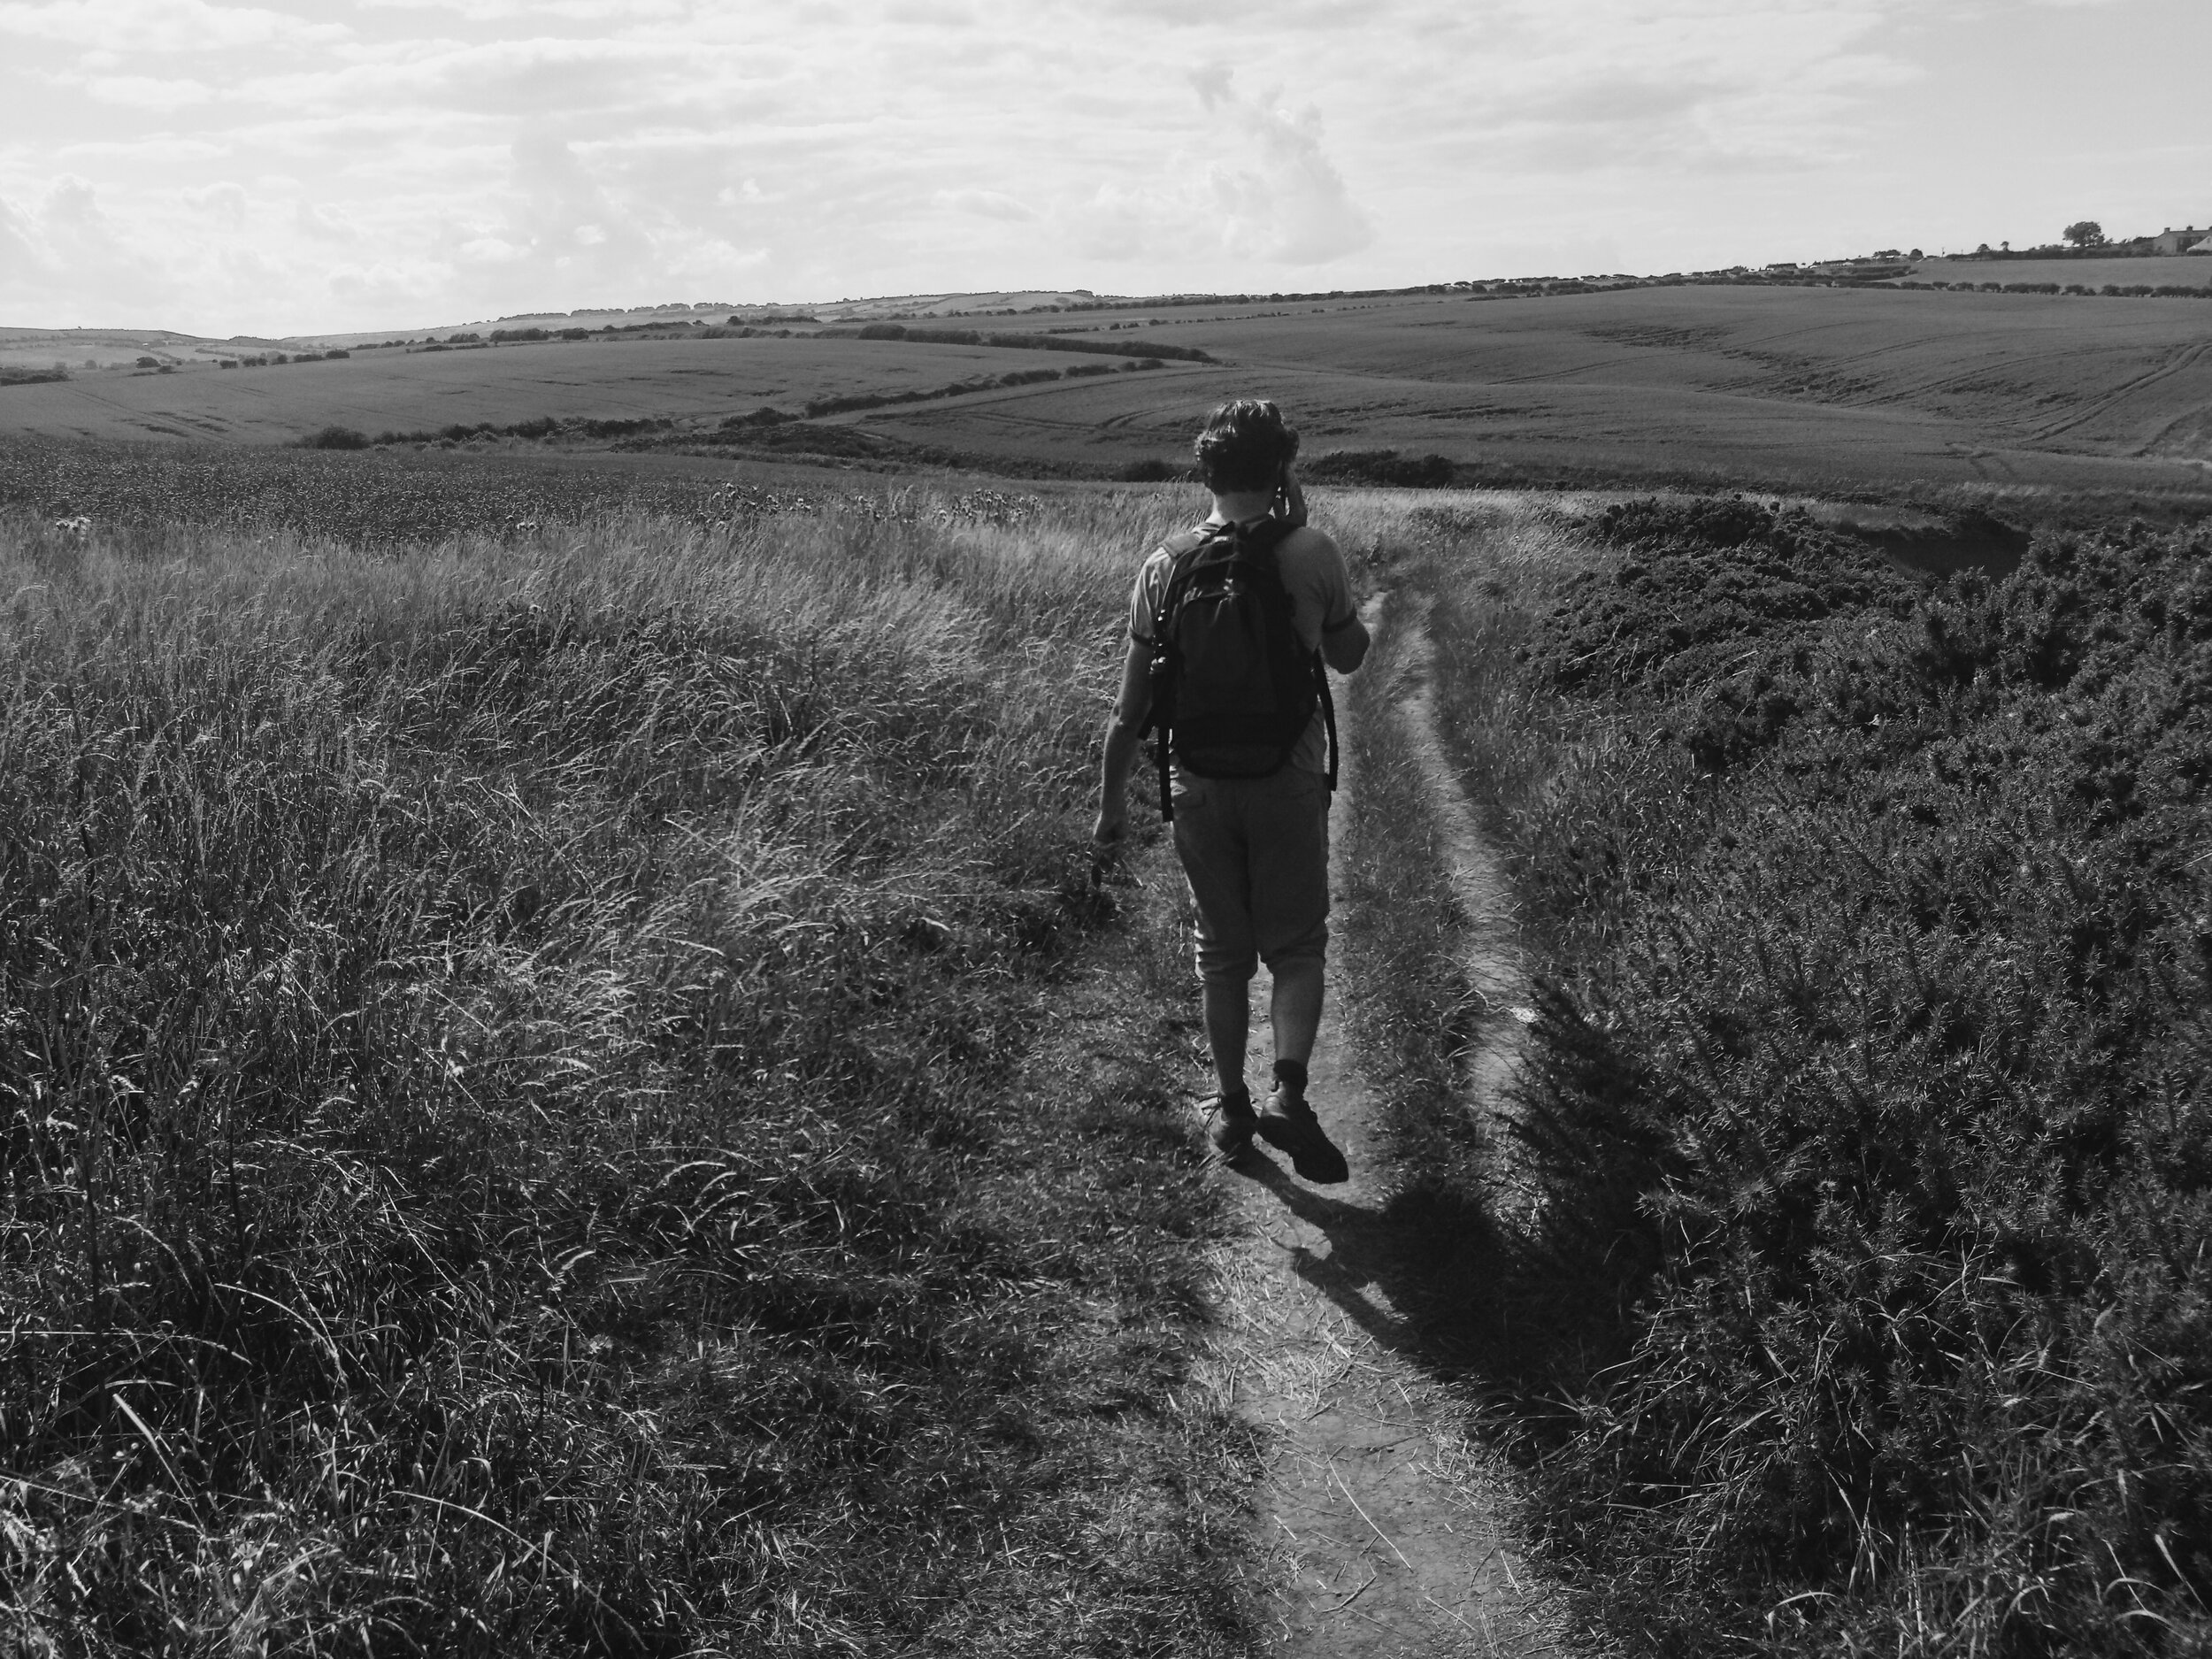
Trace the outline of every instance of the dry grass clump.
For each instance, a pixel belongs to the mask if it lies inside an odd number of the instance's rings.
[[[1523,1167],[1540,1207],[1467,1315],[1504,1333],[1490,1378],[1525,1403],[1559,1540],[1594,1564],[1640,1645],[1667,1652],[2184,1653],[2212,1640],[2212,1420],[2204,1409],[2208,1032],[2207,718],[2212,626],[2200,534],[2045,537],[2007,579],[1962,578],[1900,611],[1879,569],[1783,512],[1738,526],[1651,508],[1611,525],[1624,543],[1594,576],[1554,571],[1499,591],[1459,634],[1448,731],[1517,722],[1520,736],[1462,738],[1467,782],[1513,856],[1530,941],[1551,970],[1525,1085]],[[1483,580],[1486,537],[1465,549],[1460,582]]]
[[[1144,505],[1101,501],[1016,526],[986,513],[872,511],[755,518],[717,528],[620,514],[517,537],[360,551],[298,535],[145,528],[120,539],[0,524],[0,1573],[11,1652],[984,1651],[1048,1622],[1088,1652],[1225,1642],[1219,1540],[1175,1520],[1234,1468],[1213,1426],[1171,1412],[1203,1194],[1161,1170],[1179,1140],[1164,1094],[1109,1042],[1069,1077],[1019,1071],[1067,943],[1111,912],[1081,853],[1094,727],[1120,645],[1114,621]],[[1155,1521],[1099,1512],[1099,1471],[1156,1497]],[[1110,1226],[1093,1212],[1102,1179],[1118,1183]]]

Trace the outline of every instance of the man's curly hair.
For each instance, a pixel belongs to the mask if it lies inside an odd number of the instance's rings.
[[[1300,438],[1272,401],[1238,399],[1224,404],[1211,414],[1193,446],[1202,480],[1210,489],[1223,494],[1273,488],[1284,465],[1296,457]]]

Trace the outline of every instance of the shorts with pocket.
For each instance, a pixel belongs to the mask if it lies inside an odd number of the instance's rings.
[[[1174,845],[1188,880],[1197,911],[1197,958],[1201,977],[1210,981],[1248,983],[1261,959],[1273,970],[1285,960],[1325,956],[1329,905],[1328,855],[1329,786],[1325,775],[1293,764],[1262,779],[1206,779],[1177,771],[1172,785]]]

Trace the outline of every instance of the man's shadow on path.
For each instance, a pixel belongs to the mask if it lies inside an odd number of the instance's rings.
[[[1293,1271],[1328,1298],[1379,1344],[1442,1378],[1494,1374],[1499,1343],[1509,1328],[1496,1293],[1503,1287],[1507,1265],[1494,1225],[1486,1215],[1458,1202],[1444,1216],[1434,1194],[1399,1194],[1379,1209],[1340,1199],[1301,1181],[1254,1142],[1226,1164],[1231,1171],[1267,1189],[1290,1214],[1323,1233],[1330,1246],[1325,1255],[1299,1244],[1290,1247]]]

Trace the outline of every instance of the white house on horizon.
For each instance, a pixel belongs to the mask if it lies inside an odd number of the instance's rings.
[[[2175,255],[2202,250],[2203,244],[2212,241],[2212,227],[2201,228],[2186,227],[2177,229],[2170,227],[2159,235],[2151,239],[2153,253],[2162,255]]]

